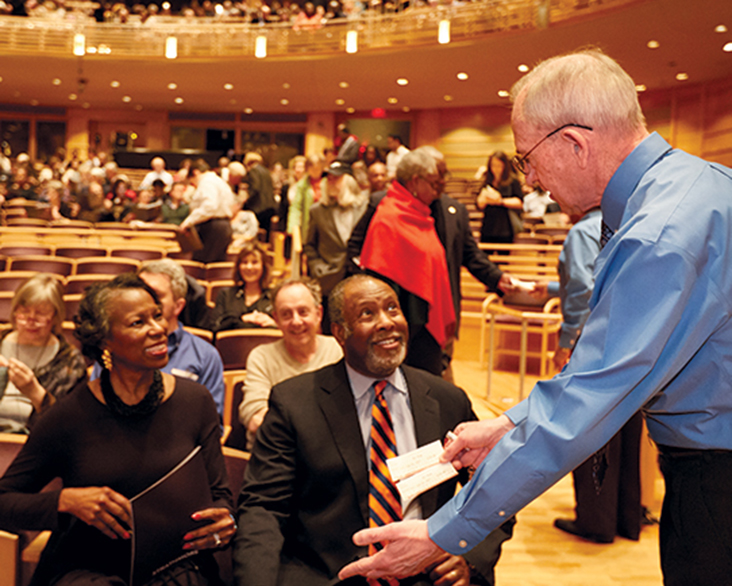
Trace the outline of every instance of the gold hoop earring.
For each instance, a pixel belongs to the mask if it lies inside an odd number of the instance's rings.
[[[102,364],[104,369],[110,371],[112,370],[112,357],[111,353],[108,349],[104,349],[101,356]]]

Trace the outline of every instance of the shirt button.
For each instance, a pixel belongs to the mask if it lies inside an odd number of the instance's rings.
[[[460,548],[466,548],[468,544],[467,545],[467,541],[463,540],[460,540],[459,543]]]
[[[498,514],[500,517],[504,517],[506,513],[504,513],[506,512],[502,510],[498,512]]]

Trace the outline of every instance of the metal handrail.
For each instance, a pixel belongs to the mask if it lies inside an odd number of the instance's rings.
[[[177,38],[177,59],[222,58],[254,58],[256,37],[267,37],[267,57],[297,58],[345,52],[347,31],[358,31],[358,52],[432,45],[438,44],[438,29],[440,21],[449,20],[451,42],[473,40],[499,32],[536,29],[558,22],[617,7],[638,0],[604,0],[602,4],[595,0],[478,0],[456,6],[444,5],[415,7],[393,14],[382,14],[366,11],[356,18],[331,20],[316,30],[293,30],[291,23],[254,24],[233,18],[220,19],[204,18],[191,21],[180,17],[156,19],[154,25],[98,23],[75,12],[73,19],[36,18],[13,16],[0,16],[0,54],[9,55],[15,54],[65,57],[73,55],[75,35],[84,34],[84,56],[94,58],[109,56],[116,58],[165,59],[165,47],[168,36]]]

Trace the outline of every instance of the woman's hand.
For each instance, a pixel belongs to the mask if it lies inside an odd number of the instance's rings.
[[[465,559],[461,556],[453,555],[445,553],[443,557],[426,570],[434,586],[470,586],[470,569]]]
[[[246,323],[250,323],[259,327],[276,327],[276,324],[273,318],[266,313],[255,310],[255,311],[242,315],[241,318],[242,322]]]
[[[46,391],[40,384],[34,374],[31,368],[25,364],[14,358],[7,359],[8,373],[8,379],[24,395],[29,398],[35,410],[40,411]]]
[[[131,504],[127,498],[107,487],[87,487],[83,488],[63,488],[59,497],[58,512],[72,514],[87,524],[98,529],[108,537],[112,539],[122,538],[127,539],[131,538],[128,529],[131,522]]]
[[[485,185],[481,190],[477,198],[476,205],[478,209],[482,210],[488,205],[501,205],[503,199],[500,193],[496,189],[489,185]]]
[[[218,548],[228,545],[235,533],[237,528],[235,521],[228,509],[222,508],[209,508],[193,513],[192,518],[196,521],[210,521],[210,523],[194,531],[190,532],[184,536],[185,543],[183,547],[184,550],[196,549],[197,550]]]

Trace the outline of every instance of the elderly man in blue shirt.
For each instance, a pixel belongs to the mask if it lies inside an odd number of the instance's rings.
[[[409,575],[444,551],[459,554],[469,550],[507,517],[514,514],[600,448],[641,408],[645,414],[649,431],[659,448],[666,489],[660,529],[661,563],[666,586],[729,583],[732,572],[732,336],[732,171],[674,149],[656,133],[648,134],[632,80],[615,61],[594,49],[546,60],[514,85],[512,122],[518,154],[516,163],[530,184],[537,183],[551,192],[566,213],[577,214],[601,205],[605,245],[596,261],[590,314],[568,365],[554,379],[539,382],[527,399],[494,420],[461,424],[442,457],[460,466],[478,466],[470,484],[426,521],[411,521],[355,534],[355,542],[388,541],[389,545],[375,556],[354,562],[340,571],[342,579],[359,572],[369,577]]]

